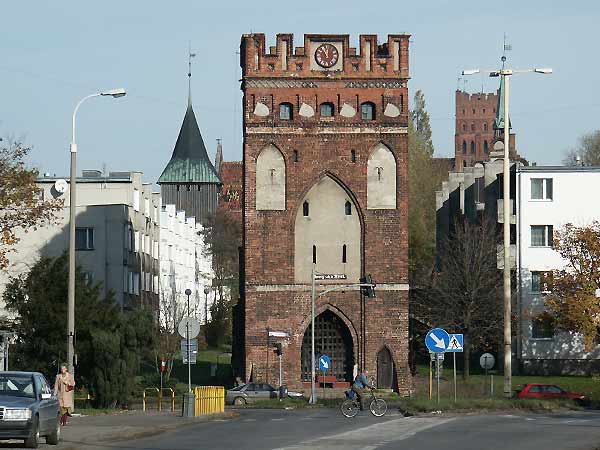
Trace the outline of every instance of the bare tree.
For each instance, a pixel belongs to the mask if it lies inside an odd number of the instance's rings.
[[[586,166],[600,166],[600,130],[595,131],[584,135],[579,138],[577,146],[568,150],[562,164],[569,166],[573,166],[580,162]]]
[[[460,220],[455,223],[453,234],[441,245],[439,270],[433,272],[430,278],[413,297],[413,309],[415,318],[429,325],[441,327],[451,332],[464,334],[464,378],[469,376],[469,359],[472,350],[497,343],[502,329],[502,273],[497,267],[497,253],[498,235],[495,225],[486,219],[479,223],[472,223],[466,220]]]

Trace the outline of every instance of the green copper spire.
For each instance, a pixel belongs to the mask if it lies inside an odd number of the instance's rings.
[[[494,129],[504,131],[504,121],[505,117],[504,104],[504,87],[505,81],[503,75],[500,78],[500,86],[498,92],[498,98],[496,111],[496,115],[494,123]],[[512,124],[513,123],[509,122],[509,128],[512,128]]]

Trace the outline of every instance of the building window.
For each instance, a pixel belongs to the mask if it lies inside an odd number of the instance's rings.
[[[361,104],[361,112],[362,120],[375,120],[375,105],[370,102],[366,102]]]
[[[350,202],[348,201],[346,201],[345,204],[345,215],[351,215],[352,213],[352,207]]]
[[[484,123],[483,125],[483,129],[484,131],[488,131],[488,127],[487,123]]]
[[[293,152],[293,160],[294,162],[298,162],[298,152],[299,151],[295,150]]]
[[[485,115],[486,110],[484,107],[482,110],[483,115],[484,113]]]
[[[76,250],[94,250],[94,228],[76,228],[76,239],[75,246]]]
[[[489,153],[489,147],[487,139],[485,142],[484,140],[484,153]]]
[[[478,177],[480,178],[476,178],[474,183],[475,189],[474,193],[475,195],[475,202],[478,203],[485,203],[485,181],[484,177]]]
[[[150,216],[150,202],[149,198],[144,198],[144,215],[149,218]]]
[[[356,154],[355,150],[351,150],[351,160],[354,164],[356,161]]]
[[[472,113],[475,114],[476,112],[476,110],[474,109],[472,109]]]
[[[466,132],[466,124],[463,124],[462,127],[463,132]]]
[[[333,117],[334,113],[334,107],[333,103],[328,102],[320,105],[320,116],[323,117]]]
[[[553,200],[553,179],[549,178],[532,178],[531,181],[531,200]]]
[[[550,286],[552,282],[553,276],[552,272],[532,271],[531,274],[531,293],[548,293],[550,290]]]
[[[554,336],[554,326],[552,318],[547,314],[542,314],[532,320],[532,333],[531,337],[534,339],[552,339]]]
[[[472,123],[471,126],[471,131],[474,132],[475,130],[475,124]]]
[[[309,217],[309,204],[306,200],[303,204],[303,216],[307,217],[308,215]]]
[[[280,105],[279,114],[279,118],[282,120],[292,120],[293,118],[293,107],[291,103],[281,103]]]
[[[467,145],[465,141],[463,141],[462,146],[462,153],[465,154],[467,153]]]
[[[463,109],[462,112],[463,115],[467,114],[466,113],[465,109]]]
[[[312,252],[313,265],[317,263],[317,252],[316,245],[313,245]]]
[[[342,263],[347,263],[347,248],[346,244],[343,244],[342,249]]]
[[[140,195],[139,190],[135,189],[134,188],[133,195],[133,205],[134,211],[135,211],[139,212],[140,208]]]
[[[475,154],[475,142],[473,141],[471,141],[470,146],[470,152],[471,154]]]
[[[531,247],[553,247],[553,225],[531,225]]]
[[[83,272],[83,276],[84,282],[88,285],[92,285],[94,279],[93,272],[89,271],[85,271]]]

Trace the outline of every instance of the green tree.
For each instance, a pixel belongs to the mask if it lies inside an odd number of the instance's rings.
[[[143,309],[124,313],[116,303],[112,294],[102,298],[100,284],[88,284],[78,267],[76,273],[76,351],[78,358],[76,369],[77,384],[92,393],[98,406],[104,407],[127,403],[141,360],[152,346],[154,326],[151,314]],[[66,359],[66,330],[68,270],[68,258],[65,254],[57,258],[41,258],[27,274],[11,279],[4,294],[7,309],[16,315],[14,330],[18,336],[13,352],[12,364],[16,369],[42,371],[51,381],[60,363]]]
[[[565,165],[572,166],[577,165],[578,158],[583,165],[588,166],[600,166],[600,130],[595,131],[581,136],[578,141],[578,145],[574,148],[568,150],[563,162]]]
[[[13,251],[20,240],[19,233],[28,231],[55,220],[56,216],[62,205],[62,200],[56,200],[44,201],[40,195],[41,189],[34,183],[39,173],[34,169],[27,169],[25,159],[31,149],[24,146],[20,143],[9,140],[7,145],[0,146],[0,269],[5,269],[9,264],[8,254]],[[0,142],[5,142],[0,138]]]
[[[596,295],[596,290],[600,288],[600,222],[595,221],[587,226],[578,227],[568,223],[560,230],[555,233],[554,248],[566,263],[563,269],[553,271],[551,278],[544,280],[550,288],[550,293],[546,299],[545,304],[554,321],[554,325],[559,329],[580,334],[583,338],[586,349],[590,352],[595,345],[600,324],[600,300]]]
[[[435,234],[436,214],[435,193],[440,187],[441,183],[447,176],[447,170],[442,166],[436,165],[432,157],[433,151],[428,115],[425,109],[424,95],[420,90],[415,95],[415,109],[411,114],[411,120],[408,127],[408,146],[409,168],[408,178],[409,188],[409,216],[408,220],[409,234],[409,271],[412,284],[418,283],[421,276],[429,273],[433,264],[435,255]]]

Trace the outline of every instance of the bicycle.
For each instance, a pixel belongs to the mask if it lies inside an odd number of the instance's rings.
[[[343,415],[348,418],[352,418],[356,416],[361,408],[361,405],[357,395],[354,391],[350,390],[345,393],[347,399],[340,405],[340,409]],[[369,404],[369,409],[374,416],[381,417],[387,412],[387,403],[381,398],[376,397],[372,388],[370,391],[371,396],[371,400]]]

